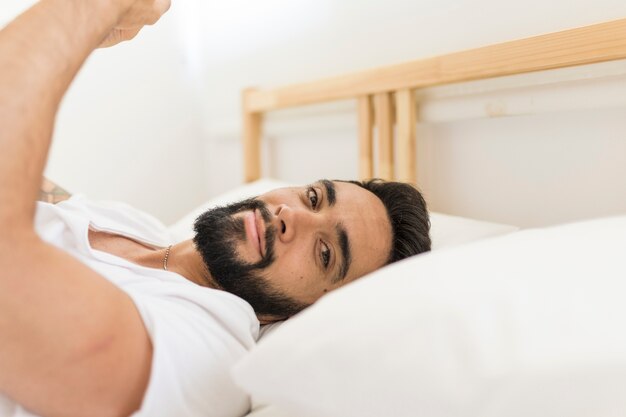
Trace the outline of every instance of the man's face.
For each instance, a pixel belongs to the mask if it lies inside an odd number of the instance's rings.
[[[339,287],[384,265],[391,250],[392,232],[385,207],[374,194],[354,184],[322,180],[309,186],[278,189],[249,200],[209,211],[196,220],[196,245],[204,258],[214,281],[224,289],[246,299],[260,316],[270,319],[285,318],[311,304],[327,292]]]

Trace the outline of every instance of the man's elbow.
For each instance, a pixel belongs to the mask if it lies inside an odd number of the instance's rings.
[[[92,397],[90,409],[84,415],[108,417],[128,417],[140,409],[149,382],[152,359],[152,345],[146,330],[138,317],[130,318],[127,314],[117,318],[122,321],[135,322],[135,326],[124,326],[119,322],[112,328],[107,324],[108,329],[100,332],[89,340],[85,339],[74,351],[71,360],[74,367],[80,368],[84,365],[88,372],[79,371],[82,375],[82,380],[92,380],[93,384],[90,390]]]

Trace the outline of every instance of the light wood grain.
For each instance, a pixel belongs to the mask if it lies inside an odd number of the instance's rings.
[[[265,91],[252,92],[249,96],[249,110],[257,112],[307,104],[351,98],[404,89],[412,89],[451,83],[587,64],[602,62],[626,58],[626,18],[613,21],[484,47],[345,75],[328,79]]]
[[[248,107],[248,96],[256,90],[247,88],[242,95],[243,131],[244,169],[244,178],[245,182],[255,181],[261,177],[261,145],[262,123],[263,117],[261,113],[257,112],[251,112]]]
[[[379,93],[374,96],[375,121],[378,143],[378,172],[377,176],[386,180],[392,180],[394,176],[393,151],[393,111],[391,95],[388,93]]]
[[[416,183],[416,131],[417,113],[415,96],[413,91],[409,89],[403,89],[395,93],[396,112],[397,124],[396,122],[397,146],[399,150],[397,156],[397,181]]]
[[[359,178],[362,180],[373,178],[373,124],[373,112],[372,101],[369,96],[365,96],[358,99],[358,117],[359,139]]]

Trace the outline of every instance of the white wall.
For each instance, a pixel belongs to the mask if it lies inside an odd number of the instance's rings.
[[[195,101],[193,78],[181,44],[179,11],[177,2],[157,26],[147,28],[132,42],[94,53],[73,84],[63,103],[58,117],[54,140],[46,173],[51,179],[74,193],[84,193],[94,198],[121,200],[148,211],[168,224],[208,197],[207,186],[203,173],[203,158],[201,152],[203,136],[198,105]],[[3,0],[0,9],[0,22],[6,22],[34,1]]]
[[[90,193],[93,197],[124,200],[150,211],[168,223],[203,199],[242,183],[239,94],[245,86],[270,87],[308,80],[614,19],[626,16],[626,2],[615,0],[498,1],[494,0],[233,0],[227,1],[173,0],[173,10],[157,25],[144,31],[135,42],[96,53],[86,65],[63,104],[47,174],[73,191]],[[418,155],[420,181],[431,207],[440,211],[530,226],[626,211],[625,93],[624,65],[611,65],[560,73],[499,80],[428,90],[421,95]],[[354,105],[350,101],[274,113],[266,124],[265,174],[299,182],[322,177],[353,177],[357,175]],[[28,3],[23,0],[2,0],[0,21],[6,21]]]

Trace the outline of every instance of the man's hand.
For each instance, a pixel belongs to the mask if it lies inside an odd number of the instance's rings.
[[[157,22],[162,15],[170,8],[171,0],[132,0],[129,7],[123,13],[119,21],[100,46],[102,48],[110,47],[124,41],[133,39],[145,25],[151,25]]]

